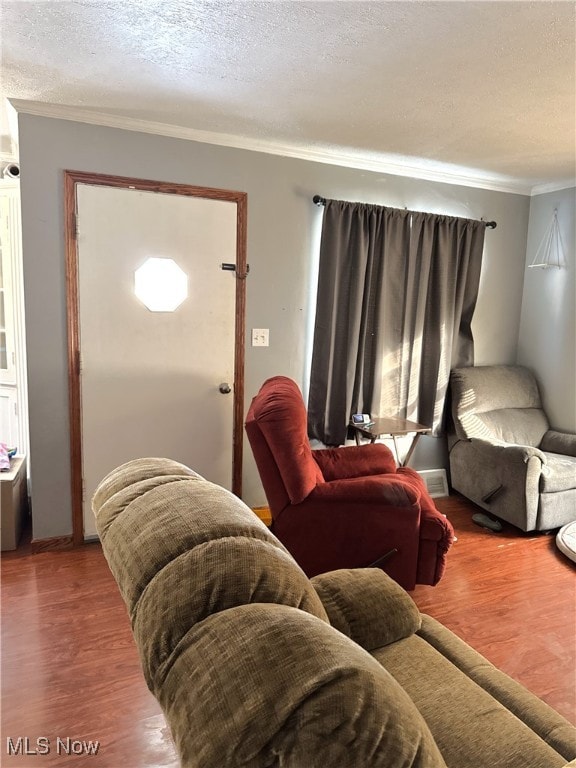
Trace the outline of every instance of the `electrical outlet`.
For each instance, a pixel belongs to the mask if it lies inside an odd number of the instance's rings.
[[[269,346],[269,329],[258,329],[254,328],[252,331],[252,346],[254,347],[258,346],[267,347]]]

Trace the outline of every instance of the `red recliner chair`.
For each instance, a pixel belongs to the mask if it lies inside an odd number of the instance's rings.
[[[382,444],[312,450],[307,435],[307,414],[300,390],[294,381],[279,375],[267,380],[252,401],[245,426],[272,515],[272,530],[288,549],[309,577],[334,569],[379,566],[408,591],[418,583],[435,585],[444,574],[446,555],[455,536],[451,524],[435,507],[420,476],[411,468],[397,468],[391,451]]]

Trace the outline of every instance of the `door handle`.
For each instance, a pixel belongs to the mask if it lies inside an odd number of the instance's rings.
[[[227,383],[221,383],[219,386],[219,392],[222,394],[228,394],[231,392],[231,388],[229,384]]]

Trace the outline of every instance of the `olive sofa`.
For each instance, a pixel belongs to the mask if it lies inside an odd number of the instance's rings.
[[[119,467],[102,481],[92,501],[103,549],[127,607],[147,684],[162,706],[184,768],[559,768],[576,757],[576,732],[565,719],[485,660],[434,619],[421,615],[407,593],[379,569],[338,570],[308,579],[287,550],[241,500],[178,463],[164,459],[139,459]]]

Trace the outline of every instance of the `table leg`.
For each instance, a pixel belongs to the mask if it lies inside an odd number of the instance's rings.
[[[402,462],[400,461],[400,457],[397,444],[396,435],[392,435],[393,443],[396,456],[396,461],[398,466],[403,466]]]
[[[416,433],[414,437],[412,442],[403,462],[402,466],[408,466],[411,457],[415,449],[419,439],[422,433]]]

